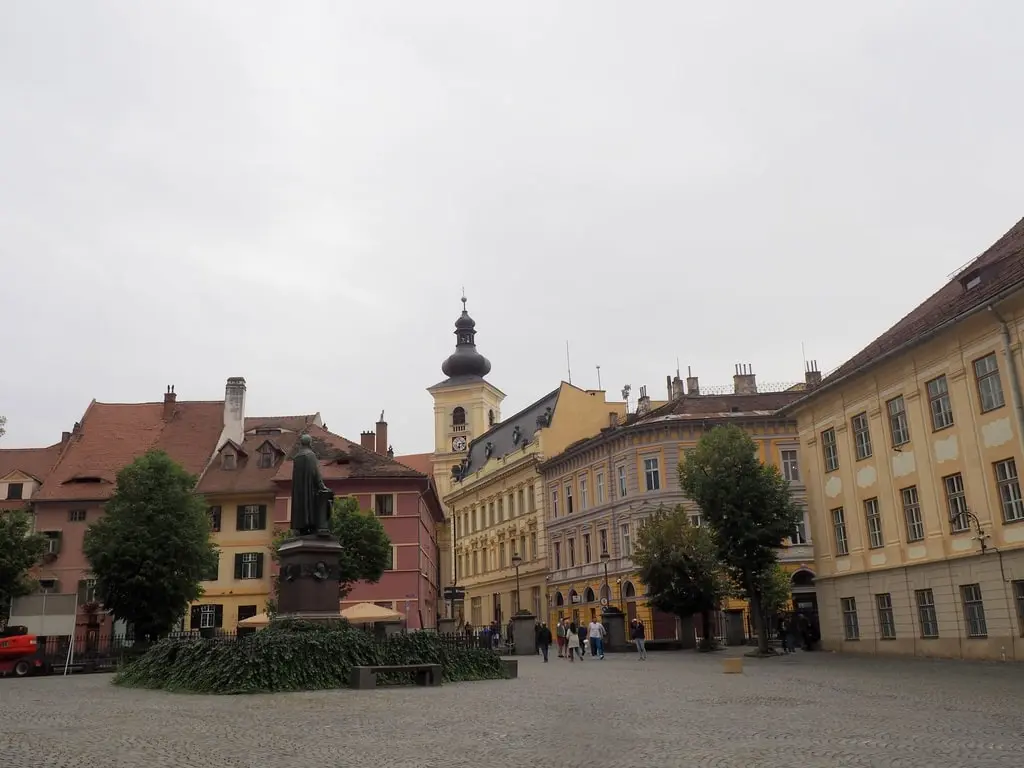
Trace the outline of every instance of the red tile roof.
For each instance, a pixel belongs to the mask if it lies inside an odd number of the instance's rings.
[[[60,454],[62,443],[58,443],[44,448],[24,449],[0,449],[0,480],[16,471],[28,475],[41,483],[45,482]],[[12,509],[21,509],[27,506],[29,500],[12,500],[0,499],[0,512]]]
[[[425,474],[402,464],[395,460],[366,449],[317,425],[311,425],[305,430],[313,439],[313,450],[321,459],[321,469],[324,479],[423,478]],[[286,461],[280,465],[275,477],[275,481],[287,481],[291,479],[292,470],[290,461]]]
[[[921,343],[966,315],[985,307],[1008,292],[1019,288],[1024,281],[1024,219],[1018,222],[993,245],[958,273],[955,277],[884,333],[834,371],[807,398],[873,365],[899,350],[915,343]],[[966,280],[976,276],[980,278],[980,284],[969,289],[965,287]]]
[[[394,460],[425,475],[432,476],[433,471],[432,464],[432,453],[421,453],[419,454],[412,454],[399,456],[395,456]]]
[[[118,471],[151,449],[159,449],[166,452],[189,472],[198,475],[203,471],[215,448],[223,427],[223,401],[178,401],[170,421],[163,420],[164,406],[162,402],[134,404],[115,404],[99,403],[94,400],[89,406],[78,430],[74,433],[49,477],[32,501],[83,500],[106,500],[112,495]]]

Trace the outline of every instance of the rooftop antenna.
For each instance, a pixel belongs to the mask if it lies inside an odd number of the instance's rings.
[[[805,372],[808,370],[807,365],[807,361],[804,342],[801,342],[801,352],[802,360],[804,367]]]
[[[566,344],[566,356],[567,366],[568,382],[571,386],[571,369],[569,349],[569,342],[567,339]]]
[[[598,390],[600,391],[602,390],[601,383],[601,376],[600,374],[601,366],[599,365],[596,366],[598,385]]]

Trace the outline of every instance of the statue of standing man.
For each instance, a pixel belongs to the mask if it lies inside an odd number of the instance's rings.
[[[311,448],[312,440],[308,434],[303,434],[300,439],[301,448],[294,454],[293,463],[290,528],[298,535],[330,535],[330,511],[335,494],[324,484],[318,457]]]

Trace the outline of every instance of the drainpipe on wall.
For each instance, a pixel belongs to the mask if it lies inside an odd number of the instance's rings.
[[[988,305],[988,310],[999,323],[1002,337],[1005,355],[1009,364],[1009,372],[1011,388],[1011,395],[1018,424],[1018,438],[1024,449],[1024,397],[1022,397],[1020,381],[1016,364],[1011,347],[1011,339],[1009,327],[1005,320],[992,305]]]

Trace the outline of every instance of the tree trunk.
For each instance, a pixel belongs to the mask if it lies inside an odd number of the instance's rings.
[[[714,640],[712,636],[712,624],[710,611],[705,611],[701,613],[702,631],[702,650],[711,651],[714,647]]]
[[[763,613],[761,607],[761,596],[759,591],[750,585],[752,580],[748,579],[749,610],[752,616],[755,630],[757,634],[758,646],[758,653],[766,656],[769,652],[769,643],[767,635]]]

